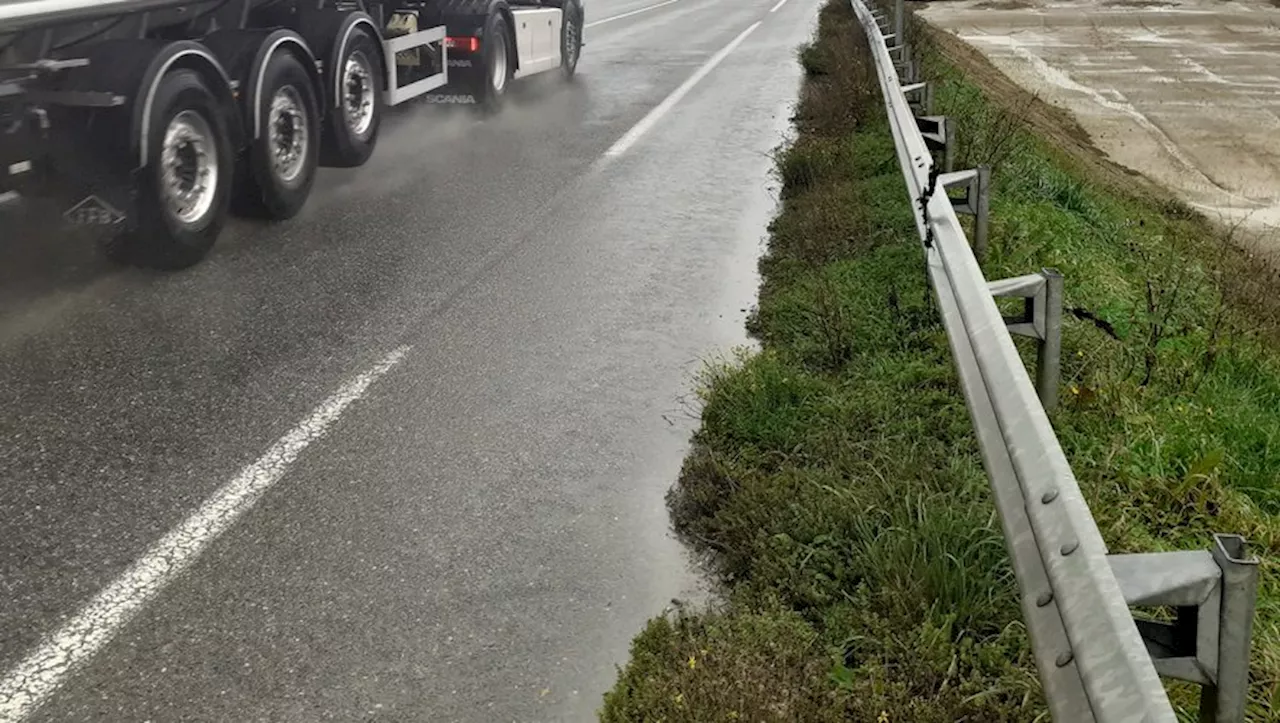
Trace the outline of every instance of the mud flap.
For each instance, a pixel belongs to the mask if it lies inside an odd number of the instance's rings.
[[[106,157],[99,146],[89,147],[85,144],[73,142],[53,144],[48,160],[49,172],[40,194],[58,202],[62,223],[103,235],[111,235],[133,230],[136,205],[136,180],[133,172],[122,172],[120,160]]]
[[[449,83],[424,95],[423,100],[428,103],[435,104],[456,104],[460,105],[475,104],[477,100],[474,94],[475,82],[479,72],[472,64],[473,60],[449,58]]]

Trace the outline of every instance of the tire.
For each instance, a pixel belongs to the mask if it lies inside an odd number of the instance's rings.
[[[148,165],[139,172],[138,183],[137,223],[134,229],[105,243],[110,258],[156,269],[175,270],[190,267],[205,257],[222,230],[228,214],[234,161],[227,119],[234,112],[223,107],[200,74],[187,68],[170,71],[160,81],[153,100],[148,136]]]
[[[131,235],[124,233],[110,233],[99,240],[99,247],[104,256],[113,263],[121,265],[130,265],[134,263],[134,254],[131,245]]]
[[[476,103],[482,112],[491,113],[500,109],[504,103],[508,87],[513,76],[512,51],[508,24],[501,12],[492,12],[486,20],[483,38],[481,76],[476,82]]]
[[[351,33],[342,57],[334,71],[341,79],[338,85],[341,95],[335,107],[332,103],[327,110],[325,141],[322,147],[322,161],[326,166],[353,167],[364,165],[375,149],[383,111],[383,96],[384,81],[378,59],[382,53],[381,46],[361,27]]]
[[[563,19],[561,37],[561,74],[564,79],[571,80],[575,77],[582,46],[583,16],[581,7],[575,3],[565,3],[563,9]]]
[[[261,129],[241,158],[237,166],[238,180],[234,204],[235,211],[246,215],[274,220],[289,219],[296,215],[306,203],[314,183],[319,161],[320,130],[317,94],[310,77],[297,57],[287,52],[277,52],[268,62],[263,78],[262,96],[257,100]]]

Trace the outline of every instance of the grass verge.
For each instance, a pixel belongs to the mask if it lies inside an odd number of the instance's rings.
[[[822,10],[817,38],[799,54],[806,76],[796,114],[797,138],[777,157],[784,198],[762,266],[761,300],[749,326],[763,350],[705,371],[702,425],[669,500],[675,527],[712,561],[726,594],[713,608],[653,619],[633,643],[632,656],[600,710],[603,721],[1028,721],[1046,718],[1000,528],[924,270],[864,36],[844,0],[835,0]],[[1267,273],[1185,206],[1119,181],[1125,175],[1033,133],[1034,100],[973,83],[985,76],[941,40],[925,48],[926,77],[937,79],[938,110],[959,120],[962,163],[995,166],[989,279],[1055,266],[1065,273],[1070,317],[1064,335],[1064,389],[1052,421],[1113,552],[1207,548],[1213,531],[1244,533],[1265,560],[1255,630],[1249,720],[1280,720],[1280,605],[1273,565],[1280,542],[1280,346],[1280,324]],[[1196,690],[1170,683],[1171,696],[1185,720],[1195,720]]]

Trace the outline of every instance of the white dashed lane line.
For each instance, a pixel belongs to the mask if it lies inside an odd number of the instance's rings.
[[[144,607],[197,560],[200,554],[257,502],[268,489],[278,482],[303,450],[326,433],[348,407],[363,396],[371,385],[402,360],[411,347],[401,347],[388,354],[376,365],[348,382],[253,462],[211,496],[185,520],[157,542],[123,574],[62,625],[0,679],[0,723],[18,723],[37,710],[82,665],[92,658]]]
[[[585,29],[633,16],[676,3],[680,0],[665,0],[665,1],[641,8],[587,23],[583,27]]]
[[[606,151],[604,155],[605,159],[620,156],[630,148],[683,98],[695,86],[713,70],[754,31],[761,25],[761,21],[757,21],[745,30],[714,55],[691,76],[648,113]]]

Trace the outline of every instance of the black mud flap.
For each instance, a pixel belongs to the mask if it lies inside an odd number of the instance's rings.
[[[128,229],[131,215],[117,205],[97,193],[89,193],[66,209],[62,215],[63,221],[69,225],[107,233],[118,233]]]
[[[63,224],[106,235],[132,230],[137,201],[135,172],[127,151],[119,147],[127,144],[107,144],[104,139],[121,136],[123,119],[119,113],[103,112],[99,113],[66,113],[47,147],[41,195],[57,201]]]
[[[133,230],[137,199],[135,173],[119,171],[120,163],[102,157],[99,153],[84,148],[84,152],[69,156],[55,151],[49,159],[50,172],[41,194],[56,201],[61,211],[61,220],[64,224],[102,235],[111,235]]]
[[[475,95],[464,90],[466,89],[450,89],[446,86],[423,95],[423,102],[436,105],[473,105],[477,103]]]
[[[424,102],[432,104],[457,105],[469,105],[477,102],[474,90],[481,75],[480,58],[464,57],[466,58],[448,58],[448,71],[449,83],[431,91],[423,96]]]

